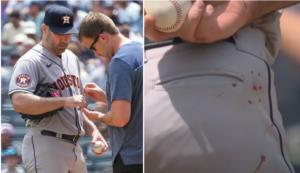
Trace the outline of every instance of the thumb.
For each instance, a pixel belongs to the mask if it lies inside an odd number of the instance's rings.
[[[91,143],[94,144],[97,142],[97,138],[95,137],[93,137]]]
[[[155,18],[151,15],[145,15],[144,17],[144,21],[145,31],[146,29],[155,28]]]

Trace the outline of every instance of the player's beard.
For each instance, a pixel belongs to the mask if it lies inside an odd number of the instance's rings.
[[[68,44],[62,43],[60,43],[56,46],[54,42],[51,37],[50,32],[51,31],[47,30],[46,41],[48,43],[48,47],[56,54],[54,55],[61,55],[65,50],[67,48]],[[65,46],[66,48],[58,48],[58,46]]]

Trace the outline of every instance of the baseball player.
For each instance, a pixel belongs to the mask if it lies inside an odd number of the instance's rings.
[[[280,42],[280,35],[279,20],[281,12],[276,10],[292,4],[291,2],[229,1],[215,7],[205,4],[201,1],[197,1],[192,5],[182,31],[172,34],[192,42],[203,42],[211,44],[195,44],[183,42],[179,39],[157,43],[151,43],[145,46],[145,138],[145,173],[179,173],[184,172],[219,173],[295,173],[289,158],[289,152],[285,138],[285,133],[280,114],[278,110],[273,78],[273,73],[270,67],[273,63],[277,54]],[[145,15],[145,34],[151,39],[157,41],[168,38],[171,34],[160,33],[154,29],[154,21],[152,16]],[[243,15],[249,16],[244,19]],[[257,17],[261,17],[253,21]]]
[[[79,109],[85,113],[90,120],[103,123],[108,124],[108,129],[113,156],[113,169],[114,173],[143,173],[143,46],[141,43],[129,40],[121,34],[111,19],[102,13],[90,12],[83,20],[80,27],[78,36],[80,41],[87,47],[94,52],[95,56],[101,56],[110,60],[107,71],[107,75],[106,92],[105,92],[95,84],[86,84],[84,88],[84,92],[86,96],[98,102],[102,102],[107,103],[108,112],[105,114],[95,111],[90,111],[84,108]]]
[[[42,24],[43,36],[42,41],[25,54],[20,59],[14,67],[13,73],[9,89],[9,93],[14,109],[18,112],[25,114],[37,115],[63,107],[63,110],[52,116],[42,119],[37,125],[33,120],[27,121],[27,132],[23,140],[22,157],[23,164],[28,173],[47,173],[51,172],[60,173],[82,173],[87,172],[85,161],[81,148],[77,142],[86,133],[92,138],[92,142],[101,141],[105,144],[104,153],[108,148],[107,144],[100,133],[92,122],[87,119],[84,114],[77,110],[77,107],[87,108],[87,103],[84,97],[80,78],[80,70],[77,58],[73,53],[66,49],[70,41],[71,35],[78,32],[73,26],[73,22],[74,16],[71,10],[62,6],[55,5],[49,8],[45,13],[44,24]],[[57,93],[58,97],[46,98],[39,97],[33,94],[38,84],[50,84],[61,92],[61,95]]]

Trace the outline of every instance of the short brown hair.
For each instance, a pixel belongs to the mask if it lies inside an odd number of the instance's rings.
[[[90,12],[83,20],[81,23],[79,30],[78,37],[80,42],[82,39],[82,37],[92,38],[94,39],[101,30],[110,34],[113,35],[119,34],[119,31],[112,20],[107,16],[98,12]]]

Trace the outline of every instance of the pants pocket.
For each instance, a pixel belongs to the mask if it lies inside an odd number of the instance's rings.
[[[161,79],[154,81],[154,90],[159,91],[165,91],[169,90],[180,89],[198,88],[207,87],[211,88],[238,87],[243,85],[243,83],[244,79],[242,75],[232,72],[226,71],[206,71],[204,72],[192,72]]]

